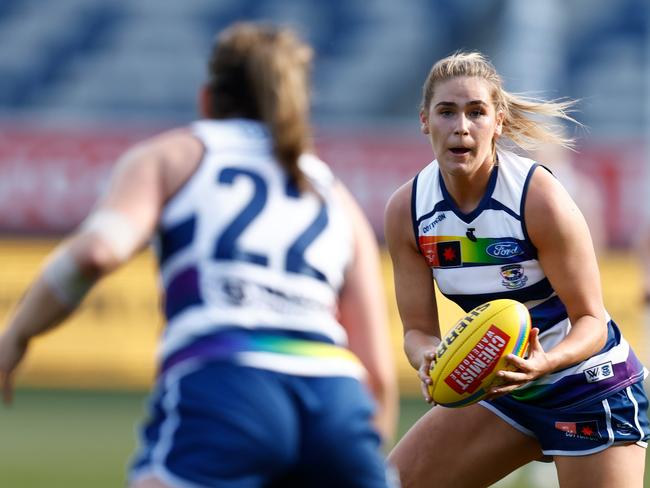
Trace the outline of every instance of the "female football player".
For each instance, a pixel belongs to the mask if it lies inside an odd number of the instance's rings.
[[[504,148],[534,149],[537,144],[571,145],[551,119],[568,120],[572,102],[544,102],[506,92],[492,64],[480,53],[457,53],[434,64],[424,85],[420,117],[422,132],[429,138],[436,159],[395,192],[386,207],[386,239],[393,262],[396,294],[404,329],[404,348],[409,361],[418,372],[424,397],[430,403],[428,372],[441,337],[434,291],[434,280],[443,294],[467,311],[484,302],[502,297],[522,301],[530,311],[533,326],[527,358],[508,357],[516,371],[499,371],[501,386],[492,386],[488,400],[458,410],[435,406],[424,415],[399,442],[390,455],[405,487],[474,487],[492,484],[518,467],[535,460],[554,460],[561,487],[642,487],[646,444],[650,433],[647,416],[648,403],[642,384],[646,371],[604,308],[597,264],[589,231],[580,212],[557,180],[541,164]],[[495,244],[507,247],[508,253],[495,253]]]
[[[0,367],[6,400],[11,397],[13,374],[33,338],[62,322],[77,306],[95,282],[120,266],[156,236],[166,324],[159,351],[159,373],[129,479],[136,488],[186,487],[348,486],[385,488],[388,483],[380,447],[380,435],[389,442],[394,430],[397,397],[375,236],[355,201],[322,161],[310,153],[308,72],[313,51],[290,30],[259,24],[245,23],[232,26],[218,37],[209,62],[209,77],[199,99],[204,120],[147,140],[127,152],[116,166],[108,192],[77,231],[56,249],[14,313],[0,341]]]

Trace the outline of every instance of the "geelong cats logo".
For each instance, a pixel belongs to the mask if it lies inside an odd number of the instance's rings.
[[[523,266],[519,264],[511,264],[500,267],[500,273],[503,279],[501,284],[505,287],[511,290],[518,289],[524,287],[528,280],[528,276],[525,276]]]

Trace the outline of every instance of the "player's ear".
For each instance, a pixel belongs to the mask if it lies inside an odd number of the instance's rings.
[[[210,89],[207,85],[203,85],[199,90],[198,99],[199,112],[202,117],[207,118],[213,118],[213,99],[214,95]]]
[[[421,128],[421,132],[428,135],[430,132],[429,128],[429,124],[427,115],[424,110],[420,110],[419,115],[420,122]]]
[[[501,136],[501,135],[503,131],[503,124],[505,116],[504,112],[500,109],[496,114],[496,122],[495,131],[494,133],[495,139]]]

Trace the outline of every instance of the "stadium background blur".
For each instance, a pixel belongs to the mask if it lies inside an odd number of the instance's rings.
[[[389,0],[186,0],[177,2],[154,0],[3,0],[0,5],[0,328],[52,245],[79,223],[101,191],[116,156],[137,139],[196,119],[195,100],[214,33],[235,20],[266,20],[294,26],[316,49],[313,116],[317,148],[361,202],[381,240],[383,209],[389,194],[432,159],[427,139],[419,134],[417,114],[422,84],[432,62],[458,49],[479,49],[491,57],[510,91],[529,92],[547,98],[569,97],[581,99],[576,116],[589,130],[577,131],[578,153],[542,155],[578,201],[593,228],[601,261],[606,305],[647,364],[650,357],[650,313],[642,308],[641,272],[631,247],[641,226],[650,220],[650,170],[648,164],[650,53],[650,7],[645,0],[547,0],[530,3],[516,0],[412,0],[406,3]],[[123,484],[124,467],[134,444],[134,425],[142,414],[145,391],[152,381],[155,340],[161,328],[154,260],[148,251],[96,288],[71,323],[38,340],[20,374],[15,408],[0,411],[0,487],[117,486]],[[416,377],[403,358],[400,325],[394,304],[390,264],[384,257],[384,274],[402,394],[401,434],[428,407],[418,398]],[[500,482],[498,487],[554,487],[557,483],[548,467],[537,463]],[[460,314],[460,309],[443,302],[443,322],[449,326]]]

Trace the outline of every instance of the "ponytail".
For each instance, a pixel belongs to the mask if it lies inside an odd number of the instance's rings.
[[[311,136],[309,122],[309,73],[312,57],[312,49],[298,38],[291,30],[250,23],[238,23],[220,34],[211,59],[209,87],[213,94],[213,116],[217,118],[242,117],[260,120],[266,124],[272,137],[274,154],[292,182],[300,190],[307,189],[308,183],[298,164],[299,157],[311,146]]]

